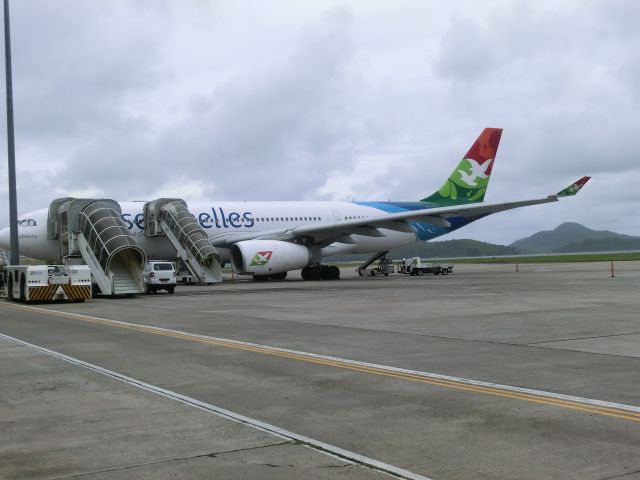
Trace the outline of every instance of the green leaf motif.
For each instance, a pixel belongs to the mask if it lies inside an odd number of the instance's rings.
[[[442,196],[446,198],[447,197],[449,197],[450,191],[450,182],[448,179],[442,186],[439,190],[438,193]]]
[[[468,199],[471,202],[473,202],[479,199],[484,196],[485,192],[486,192],[486,188],[481,188],[477,190],[476,190],[474,194]]]
[[[454,183],[452,181],[450,187],[451,187],[450,198],[454,200],[458,199],[457,198],[457,189]]]

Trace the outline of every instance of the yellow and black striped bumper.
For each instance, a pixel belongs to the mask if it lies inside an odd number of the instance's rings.
[[[91,287],[82,285],[61,285],[65,293],[70,300],[82,300],[86,299],[91,298]]]
[[[48,285],[44,286],[38,287],[33,287],[29,288],[28,297],[28,301],[48,301],[52,299],[59,286],[60,285]]]

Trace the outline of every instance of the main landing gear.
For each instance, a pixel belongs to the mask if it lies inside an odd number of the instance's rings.
[[[303,280],[336,280],[340,278],[340,271],[338,267],[333,265],[329,266],[325,265],[313,265],[302,268],[301,273]]]

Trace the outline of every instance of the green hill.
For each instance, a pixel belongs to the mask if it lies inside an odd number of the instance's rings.
[[[423,258],[443,258],[466,257],[489,256],[516,255],[520,253],[517,249],[511,247],[467,239],[461,239],[459,240],[433,241],[409,246],[396,249],[392,251],[394,256],[405,257],[419,256]]]
[[[418,256],[422,258],[447,258],[470,257],[497,256],[514,255],[522,253],[515,249],[507,246],[494,244],[473,240],[460,239],[462,240],[434,241],[423,243],[419,243],[395,249],[390,252],[391,257],[395,259]],[[343,255],[331,257],[331,261],[349,261],[364,260],[372,256],[368,254],[358,254],[356,255]]]
[[[554,251],[557,253],[584,252],[628,251],[640,251],[640,237],[633,238],[621,238],[595,239],[585,240],[578,242],[571,243]]]
[[[579,252],[584,251],[600,251],[627,250],[637,249],[640,238],[604,230],[600,231],[593,230],[575,222],[567,222],[560,225],[555,229],[548,231],[542,231],[514,242],[509,246],[525,253]],[[626,249],[620,246],[626,244]]]

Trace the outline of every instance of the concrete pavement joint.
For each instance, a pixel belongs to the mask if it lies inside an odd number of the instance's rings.
[[[164,459],[150,462],[146,462],[99,470],[55,477],[50,480],[58,480],[88,476],[98,474],[125,470],[135,468],[160,464],[184,460],[189,460],[208,457],[211,458],[215,458],[220,455],[230,454],[239,452],[248,451],[286,445],[294,445],[293,441],[289,441],[279,443],[253,447],[203,454]]]
[[[538,345],[548,343],[562,342],[579,340],[594,339],[615,337],[622,336],[632,335],[636,335],[640,334],[640,332],[625,332],[627,333],[622,333],[606,335],[601,335],[581,337],[547,340],[536,342],[532,342],[525,344],[528,345],[536,346]]]
[[[354,464],[360,465],[397,478],[412,480],[432,480],[427,477],[409,471],[338,447],[309,437],[304,436],[258,420],[231,411],[142,381],[76,358],[0,333],[0,338],[19,344],[70,363],[118,380],[141,389],[182,403],[236,422],[241,423],[283,439],[300,443],[309,448]],[[25,307],[46,312],[47,310],[31,307]]]
[[[587,351],[579,349],[556,346],[533,346],[533,348],[537,348],[555,350],[561,350],[565,352],[570,352],[580,354],[596,355],[601,356],[609,357],[628,358],[626,359],[633,358],[637,358],[624,354],[607,353],[601,352]]]
[[[631,475],[640,474],[640,469],[637,470],[618,475],[605,477],[599,480],[613,480],[623,478]]]

